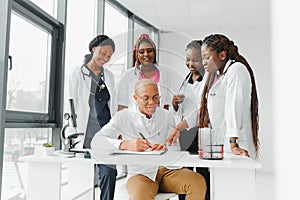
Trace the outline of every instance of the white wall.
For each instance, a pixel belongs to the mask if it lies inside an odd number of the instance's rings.
[[[299,77],[300,77],[299,54],[300,41],[299,39],[300,33],[299,20],[300,16],[299,7],[299,1],[293,0],[288,0],[284,1],[278,0],[274,0],[272,3],[272,54],[272,81],[273,97],[274,101],[273,106],[274,129],[275,145],[275,153],[276,157],[274,167],[275,165],[277,200],[288,199],[299,199],[299,186],[298,182],[300,177],[299,146],[300,136],[299,126],[300,100]]]
[[[214,33],[221,33],[227,36],[237,44],[240,54],[244,55],[252,67],[254,71],[256,79],[259,97],[260,121],[260,142],[261,146],[260,151],[260,160],[263,166],[262,171],[274,171],[274,137],[272,123],[273,125],[273,117],[272,80],[271,53],[270,36],[270,27],[266,27],[264,28],[242,30],[226,30],[222,29],[214,30],[207,30],[204,32],[184,34],[170,30],[160,33],[160,46],[159,63],[162,65],[170,66],[184,76],[188,73],[188,71],[185,65],[185,47],[192,39],[204,39],[205,36]]]

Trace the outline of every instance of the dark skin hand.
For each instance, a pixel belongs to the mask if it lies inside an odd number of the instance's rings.
[[[238,143],[231,143],[230,146],[232,153],[236,155],[241,155],[245,156],[250,157],[248,151],[239,147]],[[231,137],[230,140],[236,140],[239,138],[235,137]]]
[[[241,148],[236,146],[236,147],[231,148],[232,153],[236,155],[241,155],[245,156],[250,157],[247,150]]]
[[[174,95],[172,99],[172,104],[175,111],[178,111],[178,105],[183,102],[185,96],[183,95],[185,94],[177,94],[179,95]]]
[[[137,138],[133,140],[124,140],[120,145],[120,150],[127,150],[132,151],[141,152],[145,151],[149,149],[153,151],[162,150],[167,150],[167,147],[164,145],[160,144],[156,144],[150,145],[150,143],[148,140],[140,138]]]

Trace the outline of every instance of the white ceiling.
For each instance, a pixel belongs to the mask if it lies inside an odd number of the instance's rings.
[[[125,7],[135,14],[161,30],[163,29],[172,30],[183,32],[197,32],[206,29],[243,29],[269,27],[270,21],[270,0],[117,0]]]

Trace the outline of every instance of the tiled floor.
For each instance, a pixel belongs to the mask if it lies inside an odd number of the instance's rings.
[[[276,196],[274,187],[275,187],[274,173],[260,172],[259,170],[256,175],[256,199],[254,200],[271,200],[275,199]],[[128,200],[129,198],[126,191],[125,186],[126,177],[117,181],[116,189],[115,194],[115,200]],[[97,188],[96,191],[96,198],[94,199],[98,199],[99,193],[99,188]],[[179,200],[177,199],[179,198],[175,197],[170,199],[171,200]]]

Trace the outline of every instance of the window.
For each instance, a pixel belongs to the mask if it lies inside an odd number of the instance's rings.
[[[47,113],[48,111],[49,88],[50,54],[50,50],[52,37],[50,33],[36,26],[27,20],[13,12],[11,16],[10,44],[9,49],[9,54],[12,58],[11,68],[8,72],[8,85],[6,109],[9,110],[25,111]],[[26,33],[26,36],[23,34]]]
[[[73,0],[68,2],[67,13],[67,17],[66,38],[66,51],[65,62],[66,70],[65,72],[66,78],[76,66],[81,66],[83,63],[84,56],[89,53],[88,45],[91,40],[96,36],[96,30],[95,26],[96,22],[96,9],[95,11],[96,4],[95,0],[88,1],[82,0]]]
[[[149,29],[148,27],[145,27],[141,25],[137,22],[135,22],[134,25],[134,42],[136,41],[141,34],[147,34],[153,39],[152,33]]]
[[[66,97],[68,90],[68,84],[69,77],[74,68],[79,67],[83,64],[84,56],[89,53],[90,53],[88,47],[89,43],[96,35],[96,30],[95,26],[96,22],[96,1],[94,0],[89,1],[81,0],[74,0],[68,1],[67,14],[67,19],[66,42],[65,70],[65,77],[64,86],[65,90],[64,105],[65,111],[67,111],[69,107],[69,103]]]
[[[55,126],[54,124],[60,124],[60,108],[61,100],[60,96],[63,71],[61,59],[62,59],[62,46],[64,39],[62,24],[39,10],[40,9],[30,2],[18,1],[12,1],[11,24],[9,32],[10,36],[9,45],[10,66],[7,77],[6,110],[6,127],[14,127],[17,121],[19,127],[38,126]]]
[[[35,145],[47,142],[53,142],[57,145],[59,145],[62,116],[62,90],[64,70],[62,65],[64,45],[64,25],[42,10],[30,1],[12,0],[8,2],[8,12],[3,16],[8,24],[9,29],[5,29],[4,38],[0,43],[8,46],[8,50],[1,47],[4,56],[8,54],[9,59],[7,68],[1,68],[1,73],[5,76],[3,84],[7,86],[7,90],[0,92],[6,100],[6,104],[0,107],[0,111],[5,111],[5,122],[1,121],[1,127],[0,134],[4,136],[4,140],[0,141],[4,148],[4,154],[0,155],[3,166],[0,177],[2,189],[1,192],[1,199],[26,199],[26,195],[24,189],[26,182],[26,168],[23,163],[18,162],[20,156],[33,154]]]
[[[131,52],[127,52],[127,39],[128,35],[127,31],[128,21],[127,17],[125,16],[116,9],[109,4],[105,2],[105,7],[104,28],[104,32],[107,36],[111,37],[114,41],[116,46],[116,50],[110,62],[106,66],[109,70],[113,72],[116,83],[118,82],[122,74],[126,69],[127,58],[127,54]]]
[[[4,149],[3,162],[2,185],[2,190],[1,199],[20,199],[18,200],[26,199],[25,190],[27,179],[26,174],[27,165],[23,162],[19,162],[19,157],[34,154],[34,149],[36,145],[40,145],[47,141],[51,141],[51,129],[45,128],[24,128],[20,129],[12,128],[5,129]]]
[[[56,10],[57,6],[58,0],[46,0],[48,1],[42,0],[30,0],[38,6],[43,10],[47,12],[50,15],[54,17],[58,16],[57,15],[57,8]]]

